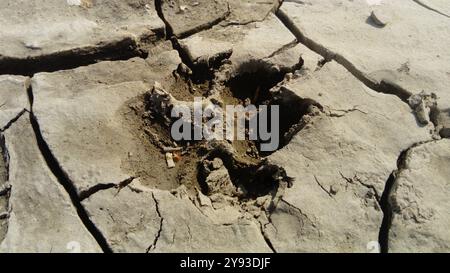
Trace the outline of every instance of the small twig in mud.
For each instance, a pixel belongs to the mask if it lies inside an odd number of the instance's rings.
[[[181,147],[175,147],[177,148],[169,147],[163,147],[163,151],[166,152],[178,152],[183,150],[183,148]]]
[[[5,102],[1,104],[0,103],[0,108],[1,108],[6,105],[6,102]]]
[[[144,131],[150,139],[150,142],[157,147],[162,150],[164,150],[164,145],[156,133],[153,133],[150,129],[146,128],[145,127]]]

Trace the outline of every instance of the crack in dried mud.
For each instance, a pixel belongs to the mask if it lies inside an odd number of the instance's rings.
[[[118,183],[100,183],[95,185],[88,189],[84,190],[79,193],[79,197],[80,201],[82,201],[92,196],[101,191],[106,190],[113,188],[117,188],[117,192],[116,195],[125,187],[129,185],[131,183],[136,179],[135,177],[131,177],[129,178],[124,180]]]
[[[299,41],[301,43],[324,58],[324,62],[328,62],[334,60],[345,68],[360,81],[368,87],[378,92],[382,93],[395,95],[405,102],[413,94],[394,83],[383,79],[381,82],[377,82],[365,76],[363,72],[357,69],[351,62],[341,55],[330,50],[323,45],[316,42],[303,34],[301,31],[282,10],[278,10],[277,16]]]
[[[174,36],[174,32],[172,27],[168,21],[165,18],[162,8],[163,4],[163,0],[155,0],[155,8],[160,19],[165,23],[166,29],[166,38],[168,39],[172,39],[170,38],[175,37],[179,39],[183,39],[188,37],[199,32],[201,32],[210,29],[219,24],[225,20],[230,16],[231,12],[230,6],[228,2],[227,3],[227,12],[222,15],[214,20],[210,22],[207,22],[194,28]]]
[[[9,214],[11,209],[9,199],[10,198],[11,186],[9,183],[9,154],[6,146],[6,142],[5,137],[2,131],[0,131],[0,156],[1,154],[0,161],[0,221],[0,243],[2,242],[7,232],[9,223],[8,220]]]
[[[155,209],[160,220],[158,231],[155,237],[153,242],[148,248],[146,252],[148,253],[156,249],[156,246],[161,235],[163,227],[164,219],[160,211],[159,205],[159,201],[156,198],[153,192],[151,193],[152,197],[152,198],[155,204]]]
[[[445,17],[450,18],[450,16],[430,6],[425,3],[424,3],[420,0],[413,0],[414,2],[428,10],[429,10]]]
[[[398,158],[397,163],[397,170],[393,171],[389,178],[385,184],[385,188],[383,192],[379,202],[382,209],[384,215],[382,223],[379,234],[379,241],[381,248],[381,253],[389,253],[389,234],[392,222],[393,213],[392,208],[390,201],[391,194],[396,184],[397,177],[402,171],[406,169],[406,161],[411,151],[415,148],[428,143],[434,142],[434,140],[430,141],[427,141],[416,143],[411,146],[405,150],[401,152]]]
[[[140,44],[134,39],[128,38],[121,41],[105,45],[102,47],[90,47],[65,51],[55,53],[51,54],[23,59],[2,57],[4,58],[0,63],[0,74],[32,76],[36,73],[43,72],[53,72],[61,70],[73,69],[81,66],[85,66],[103,61],[111,61],[126,60],[135,57],[140,57],[145,59],[147,57],[147,53],[140,48]]]
[[[66,172],[62,168],[43,137],[41,131],[40,126],[36,117],[31,111],[30,113],[30,120],[37,142],[38,147],[48,167],[57,180],[66,191],[69,196],[73,206],[75,208],[79,218],[83,224],[93,237],[101,248],[106,253],[111,253],[112,250],[104,236],[91,220],[88,214],[83,206],[72,181],[68,177]],[[30,96],[30,102],[34,102],[32,96]],[[30,88],[29,94],[33,93]]]
[[[173,73],[182,80],[189,90],[197,89],[206,100],[209,91],[214,87],[218,87],[222,99],[235,105],[243,105],[245,100],[250,99],[253,104],[278,105],[282,106],[280,130],[282,141],[279,150],[287,145],[291,140],[307,123],[303,118],[312,112],[311,107],[317,107],[323,113],[323,107],[315,101],[301,98],[280,86],[278,93],[272,89],[282,83],[287,73],[301,69],[303,60],[292,71],[272,72],[262,65],[256,64],[256,70],[249,72],[243,67],[224,83],[215,83],[215,73],[221,73],[233,51],[221,54],[207,63],[190,59],[186,51],[179,45],[178,40],[209,29],[223,22],[222,27],[248,24],[261,21],[255,20],[241,23],[237,22],[223,23],[230,16],[231,12],[229,4],[227,13],[213,21],[204,24],[175,37],[171,25],[164,17],[161,0],[155,0],[155,7],[158,15],[165,25],[166,39],[172,40],[173,49],[177,50],[183,62],[191,71],[184,75],[181,70]],[[151,144],[155,146],[155,151],[162,150],[161,143],[169,147],[173,145],[181,148],[186,154],[185,159],[186,165],[177,170],[177,179],[174,183],[183,184],[182,180],[192,178],[197,182],[188,186],[194,191],[198,185],[204,195],[209,196],[212,192],[206,181],[208,177],[214,170],[205,170],[205,164],[210,164],[217,159],[221,159],[234,188],[242,190],[241,194],[229,194],[239,197],[239,202],[253,201],[260,197],[268,196],[272,198],[270,208],[260,207],[261,211],[267,215],[268,223],[256,220],[266,244],[273,252],[277,252],[265,230],[267,225],[271,224],[271,214],[279,202],[283,202],[289,207],[297,211],[316,228],[315,224],[298,208],[289,203],[282,198],[282,192],[292,185],[292,179],[287,174],[283,167],[270,164],[265,159],[272,153],[262,153],[258,148],[259,142],[231,143],[232,150],[219,146],[212,148],[201,142],[195,143],[175,143],[170,139],[167,126],[155,123],[146,123],[148,116],[139,130],[145,130]],[[0,74],[11,74],[31,76],[38,72],[51,72],[79,67],[105,60],[124,60],[134,57],[146,58],[147,54],[138,42],[130,38],[107,46],[72,50],[28,59],[4,59],[0,64]],[[43,137],[37,117],[32,113],[33,93],[30,86],[28,90],[30,105],[30,119],[40,151],[44,158],[48,167],[68,194],[80,220],[95,239],[104,252],[113,252],[103,234],[90,218],[81,202],[100,191],[115,188],[120,189],[132,183],[136,176],[117,183],[108,183],[98,184],[78,194],[73,183],[61,166]],[[411,93],[393,82],[385,81],[377,82],[365,75],[347,59],[304,35],[300,30],[280,8],[284,0],[273,10],[280,20],[294,35],[297,39],[271,53],[264,59],[269,59],[301,43],[324,58],[319,64],[319,68],[329,62],[334,60],[344,67],[362,83],[377,92],[395,95],[406,103]],[[383,254],[389,252],[389,231],[392,220],[392,209],[389,203],[390,194],[396,182],[397,174],[405,168],[404,164],[409,151],[422,143],[418,143],[402,152],[398,159],[397,170],[393,172],[385,184],[385,188],[380,197],[374,186],[365,184],[357,179],[340,176],[350,183],[358,182],[362,186],[372,190],[384,214],[383,221],[379,231],[379,240]],[[23,109],[18,115],[0,130],[0,146],[3,159],[5,174],[0,173],[0,182],[9,180],[9,158],[3,132],[29,110]],[[155,251],[163,230],[164,218],[161,213],[159,202],[152,191],[152,197],[159,220],[158,231],[151,245],[147,248],[147,252]],[[356,106],[352,109],[340,110],[333,110],[344,114],[324,113],[332,117],[341,117],[346,114],[357,111],[367,115]],[[334,200],[333,194],[323,186],[318,178],[314,176],[316,183],[328,196]],[[0,188],[0,198],[8,194],[11,188]],[[413,1],[448,18],[448,16],[423,4],[418,0]],[[7,219],[8,214],[0,213],[0,220]],[[145,111],[138,112],[137,116],[149,111],[147,104]],[[252,68],[255,64],[243,64]],[[188,225],[188,235],[192,236]],[[143,99],[148,103],[149,97]]]

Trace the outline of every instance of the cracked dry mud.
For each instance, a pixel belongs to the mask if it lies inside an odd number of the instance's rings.
[[[0,142],[0,252],[280,252],[368,252],[373,242],[379,242],[381,252],[450,252],[450,89],[450,54],[450,4],[444,0],[367,1],[321,0],[311,1],[281,0],[121,0],[69,1],[5,0],[0,3]],[[258,141],[218,141],[174,142],[170,136],[170,109],[175,105],[190,105],[195,97],[224,104],[280,105],[280,147],[272,153],[262,152]],[[175,167],[169,168],[166,161],[167,151],[175,160]]]

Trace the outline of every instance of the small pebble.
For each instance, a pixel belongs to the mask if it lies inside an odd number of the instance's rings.
[[[171,153],[166,153],[166,159],[168,167],[169,168],[173,168],[175,167],[175,163],[173,159],[173,154]]]

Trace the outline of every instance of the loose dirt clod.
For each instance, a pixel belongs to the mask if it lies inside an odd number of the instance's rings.
[[[429,124],[431,121],[433,111],[436,111],[437,107],[437,98],[435,94],[428,94],[424,91],[414,95],[409,98],[408,101],[409,104],[415,113],[417,119],[420,124],[425,125]]]

